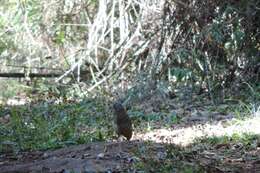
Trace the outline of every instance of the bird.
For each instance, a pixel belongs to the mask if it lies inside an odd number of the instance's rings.
[[[115,114],[116,134],[117,132],[118,138],[122,135],[123,136],[129,141],[132,137],[133,132],[131,119],[129,117],[125,109],[121,103],[117,102],[113,104],[113,106]]]

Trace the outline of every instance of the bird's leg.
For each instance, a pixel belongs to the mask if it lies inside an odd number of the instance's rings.
[[[122,143],[121,145],[122,141],[122,137],[119,136],[118,140],[119,138],[119,153],[122,153]]]
[[[122,137],[118,136],[117,143],[118,141],[119,152],[117,153],[117,157],[120,158],[122,158],[122,152],[123,154],[122,145]]]
[[[125,140],[124,139],[122,136],[119,143],[119,152],[118,157],[122,159],[128,158],[129,153],[124,151],[123,150],[123,146],[121,145],[123,145]]]

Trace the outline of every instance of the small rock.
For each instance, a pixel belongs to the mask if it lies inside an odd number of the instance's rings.
[[[82,155],[82,159],[84,159],[90,156],[90,154],[88,153],[86,153]]]
[[[105,154],[103,153],[99,153],[97,156],[98,159],[103,159],[105,156]]]
[[[48,156],[47,152],[46,154],[45,152],[43,155],[43,158],[47,158]]]

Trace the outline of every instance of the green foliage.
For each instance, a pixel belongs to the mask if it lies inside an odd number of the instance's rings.
[[[4,80],[6,81],[1,81],[0,84],[0,98],[4,100],[4,101],[8,99],[9,98],[11,98],[18,95],[18,93],[22,93],[28,91],[29,89],[20,84],[17,80]]]
[[[257,77],[257,60],[259,63],[259,48],[257,34],[259,26],[259,18],[260,14],[255,5],[260,3],[253,0],[250,1],[232,2],[215,1],[213,2],[205,1],[202,3],[199,1],[194,1],[191,9],[187,7],[183,9],[181,4],[173,2],[177,9],[172,17],[167,20],[174,25],[167,26],[169,30],[168,35],[173,35],[172,37],[176,40],[173,44],[175,48],[169,56],[171,62],[171,75],[176,77],[177,84],[185,82],[185,84],[198,84],[207,88],[212,100],[215,100],[215,103],[220,102],[229,97],[236,94],[231,92],[236,87],[238,91],[246,89],[237,81],[244,81],[254,86],[260,81]],[[176,36],[172,33],[177,30],[183,31]],[[186,4],[193,3],[190,1],[186,1]],[[208,6],[206,9],[201,6]],[[172,13],[169,10],[169,17]]]
[[[63,44],[65,41],[65,31],[60,30],[56,32],[55,42],[58,44]]]
[[[17,143],[20,150],[31,150],[53,148],[74,144],[95,141],[101,141],[112,137],[114,131],[111,123],[111,115],[108,115],[101,103],[85,101],[78,104],[60,104],[56,105],[43,103],[38,105],[28,106],[20,106],[9,108],[10,123],[1,125],[0,143],[5,141],[9,141]],[[0,111],[4,116],[6,111],[2,108]]]
[[[177,114],[173,112],[169,113],[163,113],[163,112],[144,114],[143,112],[137,111],[128,111],[129,114],[133,122],[133,123],[139,131],[149,131],[155,129],[161,128],[163,123],[163,127],[171,127],[175,124],[179,123],[180,119],[180,118]]]
[[[224,135],[226,136],[216,137],[216,136],[199,139],[198,138],[196,143],[206,143],[211,145],[226,144],[228,144],[227,145],[240,143],[247,147],[253,146],[254,148],[254,141],[255,141],[259,140],[259,136],[254,134],[244,133],[235,133],[230,136]]]
[[[80,57],[87,62],[91,62],[98,72],[103,69],[102,75],[117,73],[118,69],[110,71],[106,65],[113,67],[115,62],[122,60],[111,58],[109,62],[109,52],[120,53],[115,57],[121,57],[120,52],[124,52],[122,64],[129,63],[122,72],[126,76],[130,79],[138,74],[142,78],[141,82],[147,82],[141,74],[146,73],[148,79],[154,79],[153,70],[155,68],[158,80],[172,79],[175,87],[185,85],[192,86],[196,85],[210,93],[211,99],[218,103],[235,95],[234,88],[238,90],[244,90],[240,83],[245,82],[254,87],[259,83],[258,75],[259,49],[258,37],[259,19],[258,1],[254,0],[237,2],[231,1],[226,2],[218,0],[214,1],[189,0],[185,2],[188,8],[183,8],[181,4],[171,1],[166,1],[163,22],[166,26],[161,26],[161,22],[155,18],[151,21],[140,21],[138,16],[142,16],[139,3],[132,2],[129,5],[131,21],[126,22],[135,27],[140,23],[142,28],[165,28],[165,30],[145,29],[136,43],[131,43],[133,51],[120,50],[122,45],[112,44],[111,39],[120,40],[120,28],[115,27],[112,39],[110,36],[109,25],[100,30],[97,26],[97,34],[90,39],[89,30],[91,24],[96,25],[99,21],[94,20],[101,2],[95,0],[69,3],[65,1],[31,0],[17,2],[9,0],[1,4],[0,9],[1,14],[0,19],[0,54],[6,58],[0,61],[26,64],[29,58],[33,66],[51,65],[56,64],[66,70]],[[139,54],[144,47],[134,49],[135,45],[143,45],[146,41],[149,47],[146,57]],[[86,79],[97,77],[98,82],[100,75],[94,71],[92,75],[88,72]],[[53,60],[45,60],[46,53],[53,53]],[[109,23],[110,15],[101,19],[103,23]],[[108,4],[106,13],[110,14],[112,4]],[[115,19],[121,14],[115,11],[113,15]],[[104,39],[96,39],[106,32]],[[119,50],[109,50],[112,45]],[[155,49],[161,45],[163,52]],[[8,57],[18,56],[14,61]],[[157,56],[155,52],[161,52],[162,56]],[[162,43],[158,40],[165,35]],[[138,96],[134,90],[131,95]],[[143,91],[147,92],[151,91],[144,88]],[[63,60],[56,62],[57,58]],[[35,57],[40,60],[34,61]],[[72,57],[70,51],[74,52]],[[140,64],[141,71],[134,69],[139,69]],[[84,50],[86,47],[91,50]],[[98,57],[93,58],[92,54]],[[129,30],[133,29],[129,25]]]
[[[176,81],[179,82],[190,80],[192,76],[192,71],[190,69],[186,68],[177,68],[179,67],[172,69],[171,71],[171,75],[175,77],[176,77]]]
[[[184,3],[190,4],[184,8],[174,1],[166,1],[163,11],[163,27],[160,21],[147,21],[135,22],[139,17],[140,8],[139,4],[129,4],[129,8],[136,7],[131,12],[134,16],[129,16],[131,25],[135,27],[137,25],[144,29],[133,40],[137,43],[127,42],[127,46],[110,43],[114,40],[123,40],[118,31],[123,31],[115,25],[109,31],[106,27],[93,31],[93,39],[89,34],[89,28],[93,29],[98,28],[98,22],[107,23],[103,20],[97,21],[93,20],[100,2],[95,0],[72,3],[73,9],[64,1],[33,0],[19,1],[10,0],[2,3],[0,7],[0,58],[0,62],[13,62],[9,57],[19,57],[13,61],[18,64],[22,63],[33,62],[29,65],[50,65],[58,63],[66,70],[81,57],[87,67],[94,67],[91,72],[94,81],[86,81],[88,88],[90,84],[98,84],[104,80],[108,87],[115,79],[111,74],[122,74],[128,90],[127,97],[135,104],[155,96],[155,87],[161,93],[158,97],[164,97],[168,91],[166,85],[162,85],[164,79],[173,79],[172,87],[190,86],[201,89],[209,93],[210,98],[216,102],[237,100],[240,107],[232,105],[217,108],[218,112],[226,113],[232,110],[241,120],[259,108],[260,91],[259,86],[259,18],[259,2],[254,0],[230,1],[215,1],[189,0]],[[106,107],[106,100],[81,100],[86,95],[78,84],[60,85],[49,85],[44,80],[30,88],[25,88],[14,81],[5,81],[0,83],[1,97],[8,98],[14,97],[20,92],[30,93],[32,97],[37,97],[28,105],[5,108],[0,106],[0,117],[10,116],[9,122],[0,124],[0,151],[4,151],[6,146],[11,146],[15,152],[19,150],[33,150],[55,148],[75,144],[80,144],[88,142],[110,140],[114,134],[111,108]],[[143,172],[203,172],[199,165],[173,162],[176,158],[182,160],[187,156],[195,153],[186,153],[180,149],[173,146],[167,148],[165,159],[153,158],[148,143],[143,146],[137,148],[135,154],[142,160],[134,163],[134,167]],[[142,110],[132,110],[128,111],[136,131],[147,131],[163,127],[171,127],[180,121],[180,117],[174,112],[170,112],[166,106],[156,104],[155,109],[146,114]],[[259,137],[251,134],[242,134],[236,133],[230,136],[215,137],[198,139],[198,143],[213,145],[242,143],[246,148],[254,147]],[[146,56],[136,53],[144,48],[134,49],[136,45],[140,45],[147,41],[149,50]],[[117,12],[111,13],[106,17],[110,23],[122,14]],[[54,56],[48,60],[44,59],[46,55],[47,43]],[[137,81],[131,82],[133,76],[141,76]],[[149,23],[160,23],[155,27]],[[156,79],[152,74],[156,68]],[[91,22],[97,27],[91,28]],[[113,93],[104,93],[110,97]],[[111,5],[107,4],[108,13]],[[110,14],[114,17],[110,22]],[[30,92],[37,90],[37,94]],[[107,52],[112,52],[109,57]],[[127,30],[133,30],[130,26]],[[159,30],[152,28],[164,28]],[[72,57],[69,61],[66,57]],[[134,86],[130,90],[128,86]],[[112,50],[113,46],[117,50]],[[95,58],[91,57],[95,53]],[[63,60],[65,57],[66,65]]]

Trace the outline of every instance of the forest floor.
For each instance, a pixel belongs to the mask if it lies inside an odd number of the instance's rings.
[[[141,108],[146,110],[145,115],[151,115],[147,122],[143,119],[142,128],[134,123],[135,129],[133,137],[130,141],[115,140],[111,139],[98,142],[89,142],[85,144],[68,146],[58,149],[11,152],[0,153],[0,173],[7,173],[22,172],[73,173],[112,172],[203,172],[260,172],[260,115],[259,111],[251,115],[242,118],[232,112],[224,111],[229,105],[220,105],[217,109],[213,110],[206,106],[199,106],[195,103],[186,105],[172,101],[167,101],[167,107],[173,107],[170,112],[175,116],[167,116],[167,125],[165,119],[159,119],[150,113],[156,111],[153,106],[156,101],[152,101],[145,105],[139,105]],[[136,123],[136,117],[132,117]],[[0,123],[4,121],[3,116]]]

